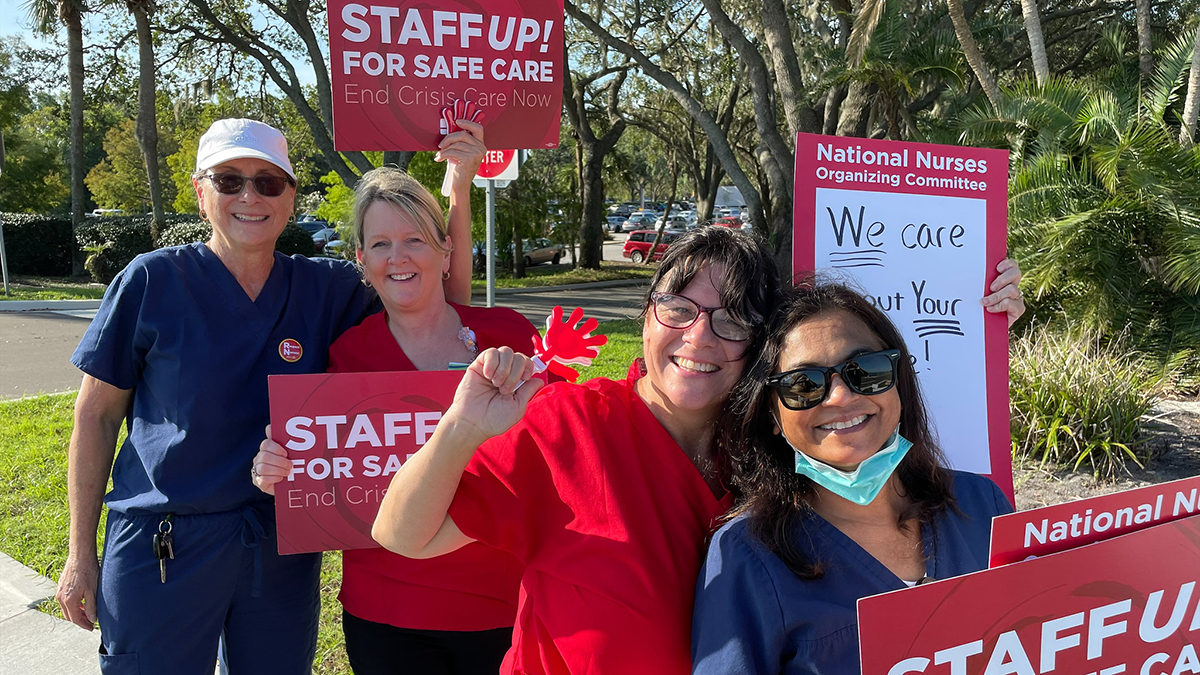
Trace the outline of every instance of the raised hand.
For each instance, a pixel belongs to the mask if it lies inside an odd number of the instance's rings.
[[[477,444],[505,432],[520,420],[530,400],[544,383],[536,378],[528,388],[520,386],[535,375],[535,366],[532,359],[505,347],[486,349],[472,362],[456,391],[454,400],[446,416],[455,426],[472,428]]]
[[[482,111],[475,108],[474,104],[458,99],[452,108],[443,108],[443,117],[447,123],[448,133],[439,144],[439,148],[434,161],[447,161],[446,175],[442,187],[442,195],[450,196],[452,189],[468,189],[486,153],[482,123],[484,115]]]

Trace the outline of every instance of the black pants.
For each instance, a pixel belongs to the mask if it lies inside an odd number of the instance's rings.
[[[343,611],[343,627],[350,666],[357,675],[496,675],[512,640],[512,627],[481,631],[446,631],[407,629],[361,619]]]

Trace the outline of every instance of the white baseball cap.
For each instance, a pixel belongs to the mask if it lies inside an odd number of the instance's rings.
[[[287,142],[282,133],[269,125],[255,120],[230,118],[215,121],[199,140],[195,171],[200,172],[227,161],[245,158],[254,158],[267,161],[282,169],[295,181],[296,176],[289,160]]]

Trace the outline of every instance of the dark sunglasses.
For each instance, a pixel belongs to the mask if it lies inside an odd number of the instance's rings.
[[[710,317],[710,324],[714,333],[722,339],[739,342],[747,340],[753,335],[753,327],[734,318],[725,307],[703,307],[685,296],[661,292],[651,293],[652,310],[656,319],[661,325],[674,329],[686,329],[695,324],[701,314],[708,313]]]
[[[241,193],[246,182],[251,181],[258,194],[265,197],[278,197],[283,193],[288,185],[296,186],[290,176],[284,177],[271,174],[260,174],[251,178],[230,172],[207,174],[203,177],[210,180],[215,190],[219,193],[229,195],[235,195]]]
[[[897,381],[897,369],[900,353],[899,349],[888,349],[854,356],[841,364],[829,367],[807,366],[774,375],[768,378],[766,384],[776,390],[784,406],[789,409],[799,411],[813,408],[825,400],[831,388],[832,374],[837,373],[852,392],[862,395],[874,395],[883,393],[891,389]]]

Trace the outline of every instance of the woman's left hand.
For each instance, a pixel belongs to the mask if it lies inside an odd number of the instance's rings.
[[[1023,315],[1025,309],[1022,293],[1018,287],[1022,275],[1018,263],[1011,259],[1005,259],[998,264],[997,269],[999,275],[990,285],[991,294],[983,298],[981,302],[987,311],[993,313],[1006,312],[1008,323],[1009,328]]]
[[[435,156],[435,161],[452,161],[449,170],[453,172],[452,185],[454,190],[469,188],[487,151],[484,141],[483,125],[467,120],[456,120],[461,130],[447,135],[439,144],[439,149]]]

